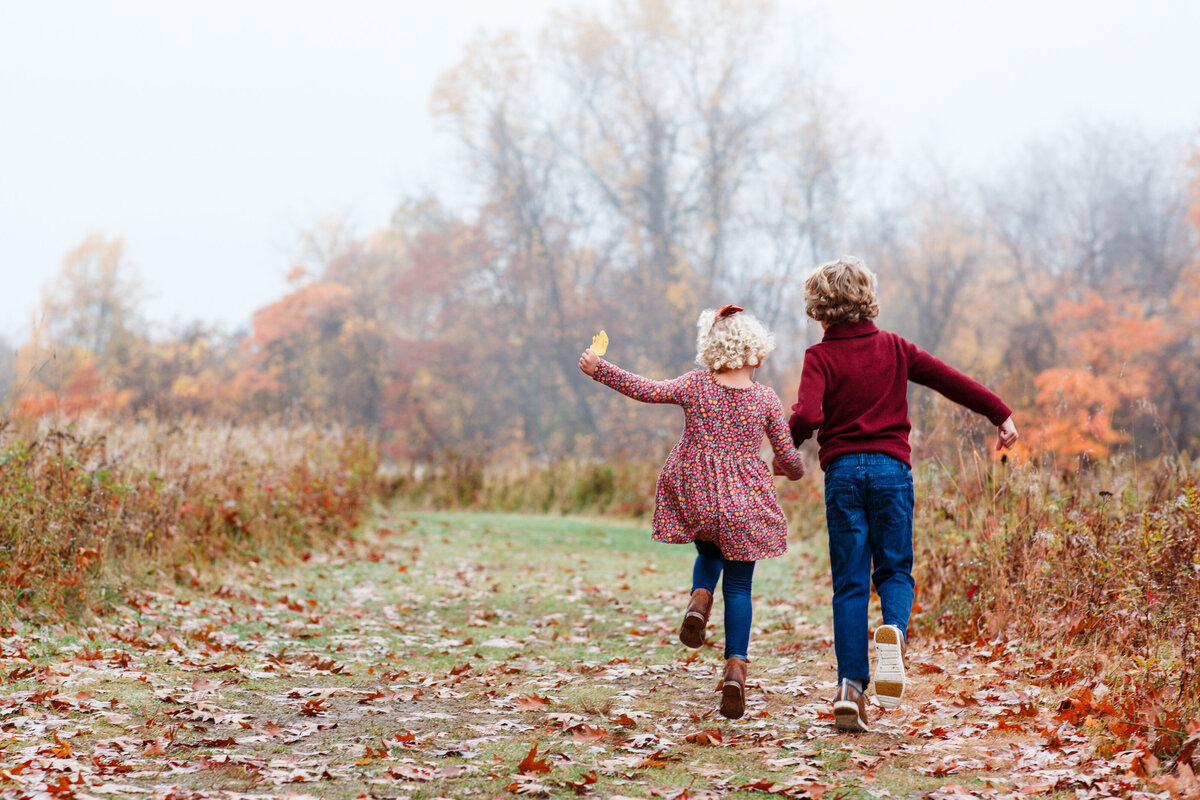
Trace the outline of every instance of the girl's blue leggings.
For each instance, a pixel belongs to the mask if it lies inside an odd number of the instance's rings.
[[[752,617],[751,590],[755,561],[729,561],[723,557],[719,548],[711,542],[696,540],[695,545],[698,553],[693,570],[692,591],[702,588],[715,593],[716,586],[724,570],[723,592],[725,636],[725,658],[737,657],[748,661],[748,647]]]

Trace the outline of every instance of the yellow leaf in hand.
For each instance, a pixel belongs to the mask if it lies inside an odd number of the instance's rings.
[[[593,336],[592,341],[591,348],[597,356],[604,356],[607,350],[609,339],[605,331],[601,330],[597,335]]]

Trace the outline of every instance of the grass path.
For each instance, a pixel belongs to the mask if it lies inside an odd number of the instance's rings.
[[[0,798],[405,797],[621,796],[683,798],[738,797],[1081,797],[1134,796],[1131,754],[1097,755],[1085,719],[1064,723],[1053,666],[1005,645],[962,646],[914,639],[910,648],[914,685],[903,710],[875,713],[876,733],[836,735],[828,703],[834,687],[827,570],[818,541],[794,543],[788,556],[759,564],[747,717],[734,723],[715,715],[720,658],[719,598],[708,645],[687,651],[675,639],[690,574],[691,550],[651,543],[644,525],[521,516],[403,514],[383,517],[364,536],[287,562],[251,562],[222,573],[192,573],[130,597],[84,631],[0,628]]]

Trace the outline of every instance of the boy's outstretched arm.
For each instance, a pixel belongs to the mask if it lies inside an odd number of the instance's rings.
[[[905,342],[908,348],[909,380],[931,388],[958,404],[984,416],[998,428],[997,449],[1010,447],[1017,441],[1018,433],[1012,418],[1012,411],[998,396],[978,382],[909,342]]]
[[[823,398],[826,380],[823,372],[817,359],[806,352],[798,394],[797,403],[792,406],[792,413],[788,423],[794,446],[798,447],[823,425]]]
[[[654,381],[624,370],[596,356],[589,347],[581,356],[579,364],[581,370],[595,380],[633,399],[648,403],[666,403],[683,404],[686,393],[687,375],[664,381]]]
[[[766,425],[766,432],[774,453],[772,472],[777,475],[781,475],[791,480],[798,480],[804,476],[806,470],[802,453],[796,449],[791,439],[780,399],[772,391],[775,407]]]

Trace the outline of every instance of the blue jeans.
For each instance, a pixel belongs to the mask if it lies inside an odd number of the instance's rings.
[[[748,661],[748,647],[752,617],[751,590],[755,561],[729,561],[723,557],[719,548],[711,542],[696,540],[695,545],[698,553],[693,570],[692,592],[701,587],[713,593],[724,570],[723,592],[725,637],[725,658],[737,657]]]
[[[881,599],[883,623],[896,626],[906,635],[914,597],[912,529],[914,494],[911,470],[905,463],[882,453],[853,453],[836,458],[825,470],[825,499],[833,588],[833,618],[839,683],[846,678],[861,681],[864,688],[869,683],[868,632],[868,606],[871,580]]]

